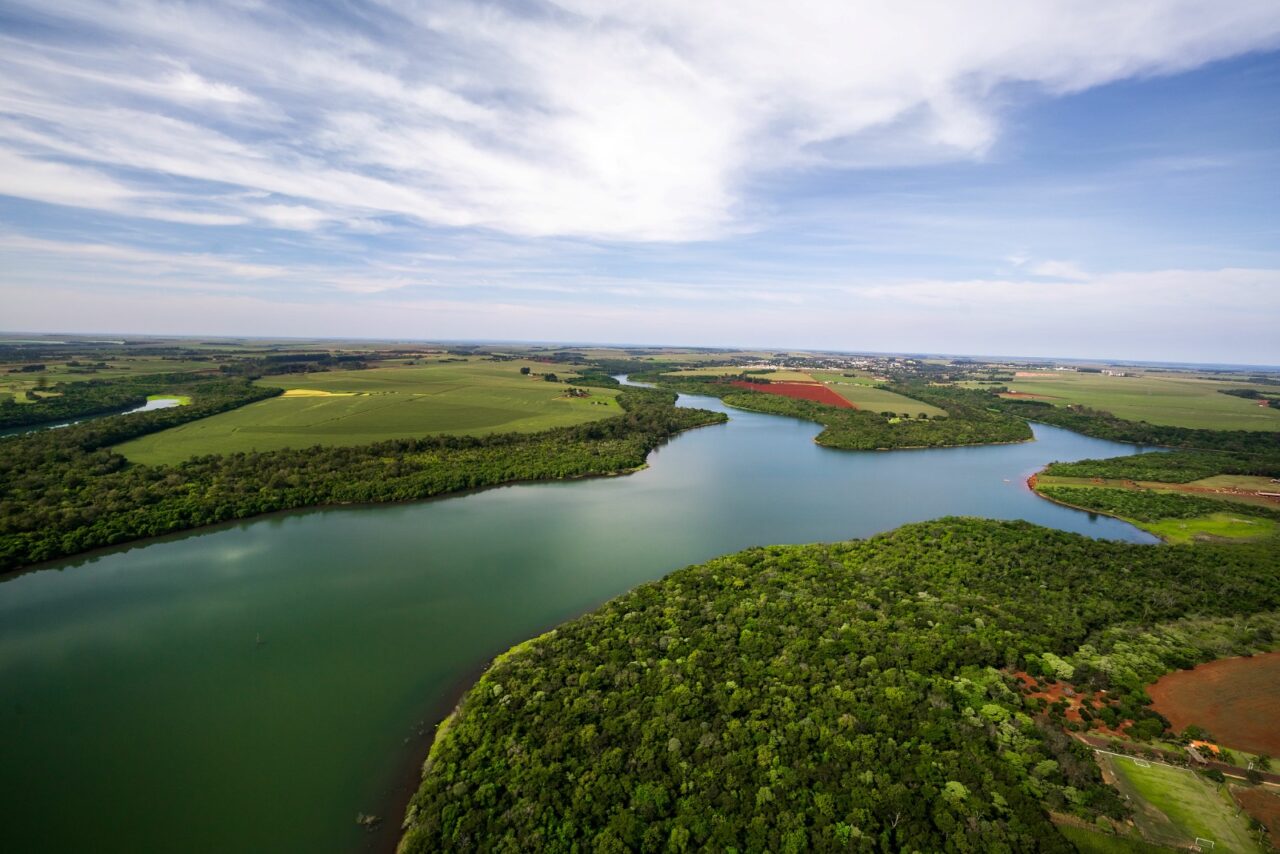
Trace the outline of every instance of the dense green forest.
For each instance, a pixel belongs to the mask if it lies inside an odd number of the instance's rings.
[[[1280,519],[1280,510],[1265,507],[1198,496],[1141,489],[1045,485],[1037,484],[1036,491],[1040,494],[1062,503],[1107,514],[1140,521],[1157,521],[1161,519],[1185,519],[1226,511],[1239,515],[1273,519]]]
[[[617,397],[626,414],[613,418],[540,433],[396,440],[358,447],[327,447],[199,457],[175,466],[132,465],[109,447],[130,438],[278,393],[237,379],[208,381],[188,388],[194,399],[191,406],[100,419],[79,425],[0,441],[0,569],[10,569],[121,542],[284,509],[328,504],[409,500],[517,480],[561,478],[621,472],[642,466],[649,451],[679,430],[725,421],[723,414],[674,406],[675,393],[655,390],[627,390]]]
[[[809,401],[751,391],[719,382],[717,377],[680,377],[654,373],[634,376],[639,380],[657,382],[661,387],[694,394],[703,394],[722,398],[726,404],[743,409],[810,420],[825,426],[815,440],[824,446],[853,450],[878,450],[898,448],[939,447],[1024,441],[1032,439],[1031,431],[1024,419],[988,408],[990,397],[983,392],[913,383],[889,386],[889,390],[944,409],[949,417],[926,420],[903,419],[894,420],[875,412],[836,408]]]
[[[468,693],[436,738],[409,811],[403,851],[649,851],[666,850],[1071,851],[1047,819],[1046,808],[1091,819],[1123,816],[1127,807],[1101,779],[1089,751],[1041,711],[1042,702],[1014,690],[1009,673],[1016,669],[1116,688],[1120,711],[1157,733],[1164,723],[1144,706],[1139,679],[1221,652],[1214,644],[1196,644],[1196,627],[1230,619],[1234,649],[1272,646],[1280,589],[1276,550],[1258,545],[1145,546],[1101,541],[1020,523],[944,518],[852,543],[752,549],[685,569],[638,588],[500,658]],[[1159,629],[1192,613],[1198,622]],[[1177,640],[1129,645],[1133,638]]]
[[[1056,461],[1044,470],[1044,474],[1067,477],[1122,479],[1168,483],[1187,483],[1220,474],[1248,475],[1280,477],[1280,447],[1271,454],[1235,454],[1207,451],[1186,451],[1156,452],[1099,460],[1091,459],[1065,463]]]

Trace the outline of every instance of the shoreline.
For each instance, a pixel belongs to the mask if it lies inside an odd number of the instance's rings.
[[[1026,481],[1027,487],[1040,499],[1081,512],[1116,519],[1159,539],[1161,545],[1172,545],[1166,538],[1155,532],[1148,530],[1135,520],[1094,509],[1072,504],[1040,493],[1036,488],[1038,476],[1043,470],[1028,477]]]
[[[646,452],[644,461],[640,465],[624,469],[547,478],[521,478],[502,481],[490,484],[443,492],[419,498],[385,501],[321,503],[281,509],[199,525],[94,548],[0,571],[0,584],[33,572],[69,569],[83,561],[88,562],[104,556],[173,540],[215,532],[244,523],[298,514],[336,510],[354,510],[393,506],[404,506],[467,496],[494,489],[524,485],[557,483],[628,476],[649,469],[648,457],[680,434],[705,427],[718,426],[725,422],[713,422],[684,428],[671,433]]]

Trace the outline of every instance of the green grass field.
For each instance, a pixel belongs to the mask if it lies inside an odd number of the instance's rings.
[[[198,455],[328,445],[361,445],[389,439],[444,434],[480,435],[513,431],[529,432],[580,423],[620,414],[615,389],[587,388],[590,398],[566,398],[567,385],[519,375],[519,369],[525,365],[535,372],[548,371],[550,366],[534,362],[473,360],[469,361],[265,377],[260,384],[284,388],[287,394],[127,442],[116,449],[133,461],[151,464],[170,464]]]
[[[1178,544],[1189,543],[1199,539],[1209,538],[1239,540],[1254,540],[1275,536],[1279,527],[1275,520],[1239,515],[1227,512],[1222,512],[1185,519],[1169,519],[1133,523],[1159,536],[1167,542]]]
[[[108,367],[91,370],[81,367],[67,366],[66,361],[38,360],[47,366],[47,370],[30,373],[8,373],[12,369],[28,363],[17,362],[0,364],[0,395],[13,396],[18,403],[27,403],[25,392],[29,390],[39,393],[38,384],[42,378],[48,387],[61,382],[76,382],[90,380],[107,380],[161,373],[177,373],[195,371],[213,371],[217,369],[217,362],[176,359],[165,359],[149,356],[105,358]],[[98,362],[99,357],[78,357],[84,362]]]
[[[1158,845],[1183,846],[1192,844],[1197,837],[1212,840],[1214,853],[1262,854],[1262,849],[1251,839],[1246,819],[1236,815],[1235,805],[1211,783],[1188,770],[1154,763],[1139,767],[1131,758],[1098,754],[1099,762],[1105,764],[1115,776],[1117,788],[1131,800],[1135,809],[1134,821],[1147,840]]]
[[[1111,412],[1118,417],[1162,425],[1215,429],[1280,431],[1280,409],[1260,406],[1254,401],[1219,393],[1223,388],[1266,388],[1242,382],[1222,382],[1185,376],[1153,375],[1119,377],[1088,373],[1054,372],[1037,373],[1033,376],[1017,376],[1007,384],[1011,391],[1038,396],[1054,405],[1079,404]]]
[[[890,391],[852,382],[831,382],[826,385],[860,409],[876,412],[890,411],[898,415],[906,414],[910,417],[916,417],[921,413],[927,414],[930,418],[946,416],[945,410]]]
[[[1164,846],[1154,845],[1139,839],[1117,836],[1106,832],[1089,830],[1068,825],[1059,825],[1058,829],[1066,839],[1072,843],[1081,854],[1160,854],[1177,850]]]

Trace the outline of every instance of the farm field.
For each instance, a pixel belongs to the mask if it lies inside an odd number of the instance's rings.
[[[759,374],[773,383],[813,383],[829,390],[855,408],[876,412],[891,412],[913,418],[923,414],[931,418],[946,416],[945,410],[887,390],[876,388],[876,381],[866,372],[850,377],[839,371],[806,372],[795,370],[776,370]],[[741,366],[689,369],[672,373],[677,376],[729,376],[741,373],[745,368]],[[821,399],[815,397],[807,398],[825,402],[830,399],[822,394]]]
[[[860,409],[877,412],[891,412],[913,418],[923,414],[931,418],[946,417],[946,412],[938,407],[886,390],[850,382],[834,382],[826,386]]]
[[[1118,789],[1132,801],[1135,810],[1133,820],[1146,839],[1154,844],[1185,848],[1192,846],[1197,838],[1213,840],[1213,852],[1231,852],[1235,854],[1261,854],[1262,850],[1250,837],[1248,825],[1243,817],[1236,815],[1235,805],[1212,784],[1189,770],[1152,762],[1139,765],[1132,758],[1098,754],[1099,763],[1109,770]]]
[[[844,409],[854,408],[851,403],[827,387],[820,384],[807,382],[773,382],[766,384],[758,384],[735,380],[730,385],[750,391],[799,399]]]
[[[1258,787],[1252,788],[1232,787],[1232,793],[1235,800],[1244,808],[1247,813],[1265,826],[1273,846],[1280,845],[1280,794]]]
[[[171,464],[194,456],[322,445],[357,446],[390,439],[445,434],[481,435],[511,431],[530,432],[599,419],[620,413],[615,389],[589,388],[587,398],[568,398],[566,384],[546,382],[535,376],[520,376],[520,367],[530,367],[535,373],[548,370],[548,366],[535,362],[474,360],[465,362],[436,362],[420,365],[264,377],[259,383],[287,389],[284,395],[127,442],[116,448],[132,461],[153,464]]]
[[[1044,400],[1056,405],[1077,404],[1111,412],[1118,417],[1161,425],[1197,428],[1240,430],[1280,430],[1280,409],[1262,406],[1256,401],[1218,393],[1225,388],[1266,388],[1243,382],[1222,382],[1183,376],[1164,376],[1148,375],[1119,377],[1088,373],[1056,372],[1049,373],[1019,372],[1007,387],[1019,397]],[[981,389],[981,384],[965,383]]]
[[[68,366],[65,359],[59,362],[40,360],[36,363],[46,364],[46,370],[37,372],[9,373],[29,362],[0,363],[0,396],[14,396],[19,404],[26,403],[25,392],[31,390],[39,394],[38,385],[43,377],[45,385],[52,386],[61,382],[77,382],[89,380],[107,380],[151,374],[217,370],[217,362],[182,359],[164,359],[157,357],[134,356],[106,359],[107,368],[89,368],[90,364],[97,363],[99,359],[80,358],[86,364],[82,367]]]
[[[1202,664],[1190,670],[1174,671],[1147,688],[1155,710],[1167,717],[1176,731],[1194,723],[1207,730],[1219,744],[1257,754],[1280,755],[1280,728],[1276,727],[1275,709],[1280,708],[1280,651],[1246,658],[1225,658]]]

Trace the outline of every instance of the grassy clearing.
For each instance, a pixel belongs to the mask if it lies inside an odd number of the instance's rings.
[[[853,383],[832,382],[827,386],[860,409],[876,412],[892,412],[898,415],[906,415],[913,418],[922,413],[932,418],[946,416],[946,412],[939,408],[890,391]]]
[[[1262,849],[1251,839],[1246,821],[1238,815],[1228,796],[1191,771],[1151,762],[1144,767],[1127,758],[1099,754],[1099,761],[1109,768],[1121,792],[1131,799],[1135,808],[1134,821],[1147,840],[1158,845],[1185,846],[1192,844],[1197,837],[1214,840],[1214,852],[1238,852],[1242,854],[1262,854]]]
[[[285,388],[287,394],[137,439],[116,448],[131,460],[151,464],[172,463],[200,455],[308,447],[312,445],[353,446],[390,439],[445,434],[483,435],[510,431],[529,432],[586,422],[621,413],[614,389],[590,388],[588,398],[568,398],[565,383],[552,383],[518,373],[522,366],[541,373],[549,367],[535,362],[472,360],[468,361],[265,377],[260,384]]]
[[[1171,519],[1133,523],[1171,543],[1183,544],[1208,538],[1230,540],[1258,540],[1276,535],[1278,526],[1274,520],[1251,517],[1222,512],[1188,519]]]
[[[30,362],[16,362],[0,363],[0,394],[14,395],[19,403],[25,402],[25,391],[38,391],[38,384],[42,379],[48,387],[61,382],[75,382],[98,379],[107,380],[161,373],[177,373],[195,371],[215,371],[218,363],[207,361],[197,361],[144,356],[107,358],[106,367],[96,368],[88,367],[100,361],[98,357],[83,356],[78,359],[85,363],[81,367],[67,366],[66,361],[36,360],[46,365],[45,371],[26,373],[8,373]]]
[[[1056,405],[1078,404],[1110,412],[1121,418],[1161,425],[1216,429],[1273,431],[1280,430],[1280,409],[1260,406],[1254,401],[1219,393],[1223,388],[1265,388],[1239,382],[1223,382],[1184,376],[1152,375],[1119,377],[1087,373],[1054,372],[1015,377],[1008,385],[1009,391],[1041,397]]]
[[[1117,836],[1106,832],[1089,830],[1071,825],[1060,825],[1058,829],[1066,839],[1074,845],[1077,850],[1083,854],[1160,854],[1176,850],[1165,846],[1154,845],[1139,839]]]

